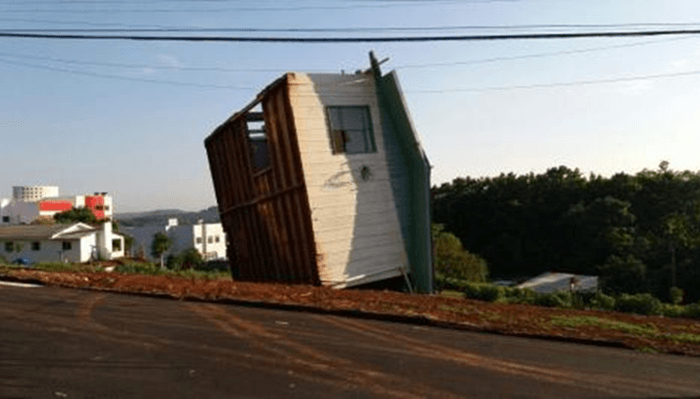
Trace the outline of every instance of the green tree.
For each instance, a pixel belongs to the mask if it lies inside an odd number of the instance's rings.
[[[70,210],[58,213],[54,215],[54,219],[57,223],[68,224],[76,222],[91,223],[98,223],[97,219],[93,213],[89,208],[75,208],[75,207]]]
[[[167,250],[172,246],[172,241],[168,235],[162,232],[156,232],[153,237],[153,241],[151,247],[151,252],[152,256],[160,259],[160,265],[161,269],[164,269],[164,255]]]
[[[185,250],[180,254],[181,266],[182,269],[197,269],[204,264],[204,259],[196,248],[192,247]]]
[[[486,261],[476,255],[470,253],[464,249],[461,242],[454,234],[444,231],[442,225],[436,224],[432,224],[432,230],[436,259],[435,258],[436,271],[444,276],[472,282],[483,282],[487,280],[488,270]]]

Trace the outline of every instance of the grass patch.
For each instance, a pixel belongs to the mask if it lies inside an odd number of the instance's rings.
[[[700,344],[700,334],[682,333],[678,334],[660,333],[657,327],[651,323],[645,324],[636,324],[590,316],[576,316],[572,317],[562,316],[552,316],[550,323],[557,326],[575,328],[583,326],[593,326],[605,329],[620,331],[629,334],[646,338],[660,339],[664,339],[679,343],[683,343]]]
[[[644,346],[636,348],[636,351],[641,352],[639,353],[655,354],[659,353],[659,351],[652,347],[647,346]]]
[[[444,290],[440,292],[440,296],[450,298],[463,298],[463,294],[461,292],[452,290]]]
[[[591,316],[552,316],[551,323],[554,325],[565,327],[575,328],[583,326],[592,326],[611,330],[615,330],[634,335],[647,337],[658,335],[658,329],[652,324],[643,325],[628,323]]]

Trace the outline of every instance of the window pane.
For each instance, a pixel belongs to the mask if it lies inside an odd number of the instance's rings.
[[[369,108],[365,106],[346,106],[342,107],[328,107],[327,111],[329,119],[331,147],[334,154],[341,153],[355,154],[372,152],[376,151],[374,141],[369,114]]]
[[[366,124],[364,119],[364,115],[365,109],[358,107],[349,107],[345,108],[342,108],[342,119],[343,127],[347,130],[362,130],[366,129]]]

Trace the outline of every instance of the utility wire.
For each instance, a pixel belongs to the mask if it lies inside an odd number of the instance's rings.
[[[458,93],[479,92],[516,90],[562,87],[617,83],[646,80],[681,77],[685,76],[700,75],[700,70],[689,71],[673,73],[655,74],[615,78],[576,81],[570,82],[549,83],[525,85],[503,86],[499,86],[480,88],[461,88],[441,90],[418,90],[406,91],[407,93],[416,94]]]
[[[192,33],[213,32],[255,32],[278,33],[313,33],[336,32],[394,32],[417,31],[448,31],[471,30],[510,30],[533,29],[552,29],[609,28],[654,27],[699,27],[700,23],[638,23],[636,24],[568,24],[481,26],[477,25],[420,27],[358,27],[336,28],[226,28],[219,27],[213,28],[181,27],[107,28],[16,28],[0,29],[0,32],[37,33],[63,33],[67,32],[80,33],[94,33],[98,32],[111,33],[163,33],[186,32]],[[21,21],[27,22],[32,20],[26,20],[7,18],[0,18],[0,20]],[[44,20],[37,20],[37,22],[51,22]],[[85,24],[88,22],[74,22],[80,24]],[[57,21],[54,23],[71,23]]]
[[[591,80],[585,80],[569,82],[547,83],[526,85],[498,86],[479,88],[462,88],[435,90],[409,90],[405,92],[408,94],[430,94],[453,93],[471,93],[495,91],[524,90],[545,88],[566,87],[601,84],[606,84],[657,79],[682,77],[687,76],[700,75],[700,70],[682,72],[623,77]],[[70,69],[51,67],[27,63],[7,60],[0,57],[0,63],[29,67],[33,68],[102,78],[172,85],[198,87],[204,88],[243,91],[251,91],[259,89],[252,87],[244,87],[193,83],[123,76],[72,70]]]
[[[143,64],[133,64],[102,62],[84,61],[68,60],[59,58],[9,53],[4,53],[0,52],[0,57],[9,58],[21,59],[38,60],[56,62],[68,64],[90,66],[99,66],[134,69],[152,69],[165,70],[188,71],[228,72],[235,73],[275,73],[286,72],[287,69],[277,68],[279,69],[269,68],[249,68],[251,69],[242,68],[203,67],[170,66],[161,65]],[[331,72],[327,69],[308,69],[304,68],[304,72]]]
[[[394,66],[394,69],[400,70],[405,69],[434,68],[433,67],[455,66],[474,65],[481,64],[524,59],[540,58],[564,55],[578,54],[624,48],[671,42],[695,38],[693,35],[686,37],[675,37],[668,39],[646,41],[608,46],[596,47],[572,50],[568,50],[530,54],[496,57],[464,61],[460,61],[440,63],[416,64],[409,64]]]
[[[0,58],[0,63],[22,66],[38,69],[68,73],[78,75],[82,75],[110,79],[131,81],[162,84],[195,87],[214,89],[239,90],[257,90],[257,88],[251,87],[246,87],[218,85],[193,83],[154,79],[143,78],[97,73],[86,71],[78,71],[69,69],[45,66],[15,61],[11,61]]]
[[[74,65],[93,66],[101,66],[119,68],[139,69],[146,68],[161,70],[212,72],[236,73],[280,73],[290,70],[279,68],[237,68],[173,66],[146,64],[134,64],[90,61],[70,60],[52,57],[0,52],[0,56],[7,58],[48,61]],[[411,64],[394,66],[393,68],[398,70],[409,69],[481,64],[524,59],[539,58],[592,52],[670,42],[689,39],[695,37],[676,37],[668,39],[655,40],[608,46],[551,52],[489,58],[445,63]],[[329,69],[314,69],[302,68],[306,72],[329,72]]]
[[[680,30],[627,31],[609,32],[552,33],[538,33],[483,35],[429,36],[397,37],[249,37],[215,36],[153,36],[131,35],[95,35],[73,34],[44,34],[36,33],[0,32],[0,37],[19,38],[76,40],[123,40],[146,41],[175,41],[198,42],[263,42],[268,43],[275,42],[288,43],[292,42],[299,43],[350,43],[373,42],[432,42],[455,41],[481,41],[514,40],[563,39],[590,38],[635,37],[685,35],[695,35],[700,34],[700,30],[696,29]]]

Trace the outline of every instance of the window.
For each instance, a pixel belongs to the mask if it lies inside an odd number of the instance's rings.
[[[209,244],[213,243],[213,237],[209,236],[207,241]]]
[[[333,154],[345,153],[350,154],[355,154],[376,152],[376,148],[372,131],[369,110],[368,106],[334,106],[327,108],[331,146]]]
[[[196,239],[196,243],[199,244],[203,243],[202,242],[202,238],[201,237],[197,237]]]
[[[14,248],[13,242],[5,242],[5,251],[8,252],[13,252]]]
[[[31,248],[33,251],[37,251],[41,249],[41,247],[40,242],[32,242],[31,247]]]
[[[119,239],[113,239],[112,242],[113,251],[121,251],[121,240]]]
[[[9,223],[10,221],[10,217],[8,216],[3,216],[2,218],[2,222],[5,223]]]
[[[220,242],[220,238],[219,236],[215,236],[215,242],[218,243]]]
[[[105,210],[103,211],[109,211],[109,207],[110,209],[109,205],[104,205],[103,209]]]
[[[72,249],[72,243],[69,241],[63,241],[62,244],[62,250],[67,251]]]

